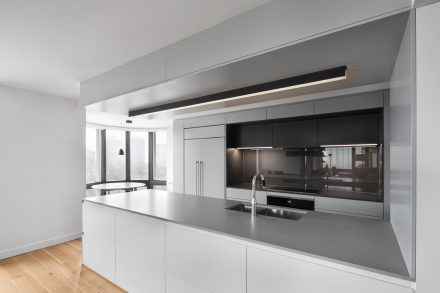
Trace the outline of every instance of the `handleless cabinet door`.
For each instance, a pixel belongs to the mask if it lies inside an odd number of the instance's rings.
[[[302,120],[286,122],[274,123],[273,126],[273,143],[274,147],[284,147],[288,148],[303,147],[312,147],[317,146],[318,142],[317,133],[317,122],[315,118],[310,120]]]
[[[279,293],[308,292],[345,293],[350,293],[354,292],[359,293],[413,293],[412,289],[372,278],[355,274],[298,259],[255,248],[248,247],[247,252],[247,293],[260,293],[275,292]]]
[[[101,205],[84,201],[83,206],[83,234],[82,240],[83,252],[83,264],[112,282],[115,282],[115,210]]]
[[[165,293],[165,275],[164,264],[165,242],[165,225],[163,222],[140,215],[123,211],[116,211],[116,284],[131,293],[154,292],[161,293]]]
[[[272,123],[266,123],[262,124],[258,123],[259,124],[233,125],[229,126],[227,131],[228,139],[228,148],[242,148],[265,147],[272,147]]]
[[[359,144],[380,143],[379,132],[379,113],[374,113],[372,114],[363,114],[339,117],[325,118],[318,119],[318,143],[322,145]]]
[[[246,246],[211,235],[183,227],[171,225],[167,225],[166,230],[166,265],[167,273],[177,276],[210,292],[223,293],[246,293]]]

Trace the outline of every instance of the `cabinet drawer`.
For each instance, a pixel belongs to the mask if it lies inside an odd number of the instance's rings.
[[[227,188],[226,192],[227,194],[227,198],[232,200],[236,200],[250,202],[251,192],[251,190],[234,188]],[[267,199],[266,192],[264,191],[256,191],[257,201],[258,204],[267,204]]]
[[[378,218],[383,218],[383,202],[375,202],[343,199],[322,197],[316,196],[315,199],[315,210],[319,211],[328,212],[339,213],[343,214],[364,216]]]
[[[210,293],[210,292],[194,284],[188,282],[171,274],[167,273],[166,276],[166,292],[169,293]]]
[[[245,245],[235,243],[219,238],[197,232],[193,230],[178,226],[167,225],[166,234],[166,266],[167,272],[177,275],[191,283],[196,284],[212,292],[225,293],[246,293],[246,249]]]
[[[248,287],[247,293],[260,293],[275,292],[279,293],[308,292],[345,293],[369,293],[373,292],[378,293],[412,293],[412,289],[368,277],[355,274],[309,262],[255,248],[248,247],[247,251]]]
[[[223,125],[218,125],[216,126],[201,127],[184,129],[184,139],[192,139],[203,138],[220,137],[224,137],[225,135],[225,126]]]

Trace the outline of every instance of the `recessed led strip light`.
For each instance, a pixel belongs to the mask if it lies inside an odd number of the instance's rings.
[[[347,66],[342,66],[334,68],[321,71],[288,78],[255,85],[214,94],[161,105],[149,107],[141,109],[129,111],[129,116],[134,116],[184,109],[217,103],[274,93],[295,89],[307,87],[344,80],[347,78],[346,72],[347,70]]]
[[[269,146],[265,147],[238,147],[235,149],[239,150],[243,150],[250,149],[248,150],[264,149],[275,149],[272,147]]]
[[[341,147],[376,147],[379,145],[374,143],[373,143],[369,143],[367,144],[344,144],[326,145],[320,145],[321,148]]]

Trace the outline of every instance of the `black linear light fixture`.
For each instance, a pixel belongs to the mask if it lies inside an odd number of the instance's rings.
[[[227,101],[260,95],[278,92],[305,87],[338,81],[346,79],[347,66],[341,66],[339,67],[333,68],[311,73],[273,81],[236,89],[218,93],[166,104],[129,111],[129,116],[135,116],[160,112],[187,108]]]

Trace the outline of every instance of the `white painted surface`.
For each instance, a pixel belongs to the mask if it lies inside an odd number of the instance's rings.
[[[274,0],[237,17],[231,19],[209,29],[175,43],[166,48],[167,56],[166,72],[168,80],[187,74],[229,62],[291,43],[302,41],[307,38],[313,38],[363,21],[377,17],[381,17],[396,10],[410,7],[410,0],[369,1],[357,0],[336,0],[332,1],[320,0],[299,0],[295,1],[287,0]]]
[[[173,183],[172,192],[184,193],[184,171],[185,173],[184,166],[184,135],[183,120],[174,120],[173,123],[173,156],[172,160],[173,164]]]
[[[227,188],[226,191],[226,196],[228,199],[235,200],[250,202],[251,200],[251,190],[243,189],[231,188]],[[264,191],[256,191],[257,203],[258,204],[267,204],[267,199],[266,192]]]
[[[85,202],[83,204],[83,231],[82,246],[83,264],[113,282],[116,282],[115,275],[115,210],[113,209],[91,203]]]
[[[0,1],[0,41],[2,48],[0,55],[0,83],[66,97],[79,97],[79,82],[97,75],[175,42],[213,26],[265,2],[267,0],[233,0],[215,1],[193,0],[169,0],[165,1],[151,0],[123,2],[114,0],[74,1],[43,0],[38,2],[32,1]]]
[[[184,149],[184,169],[185,171],[183,175],[185,184],[184,189],[186,194],[190,194],[220,198],[224,198],[225,194],[225,179],[226,175],[225,166],[225,137],[219,138],[212,138],[185,140]]]
[[[382,219],[383,217],[383,202],[372,202],[368,201],[352,200],[336,198],[332,198],[316,196],[315,199],[315,210],[319,211],[328,212],[333,212],[342,214],[363,216],[379,218]]]
[[[246,292],[246,246],[217,238],[212,237],[183,228],[174,226],[167,226],[166,233],[166,265],[167,271],[172,273],[213,292],[224,293]]]
[[[216,125],[218,126],[213,126],[201,127],[184,129],[184,139],[194,139],[205,138],[220,137],[224,137],[225,135],[225,126],[223,125]]]
[[[259,109],[254,109],[250,110],[233,112],[226,113],[226,123],[228,124],[253,121],[266,120],[267,117],[266,108],[257,108]]]
[[[351,292],[366,293],[413,293],[411,289],[366,277],[342,271],[297,259],[254,248],[247,247],[247,293],[258,293],[275,292],[280,293],[303,292],[353,293]]]
[[[318,114],[349,111],[366,109],[377,108],[383,108],[383,91],[380,92],[375,92],[360,94],[359,95],[347,96],[323,100],[314,102],[314,113]]]
[[[137,293],[150,292],[165,292],[165,273],[164,269],[165,241],[165,225],[163,222],[147,218],[143,216],[118,210],[116,214],[115,242],[116,252],[115,260],[116,262],[116,284],[129,292]]]
[[[440,207],[439,186],[437,176],[439,172],[440,158],[437,154],[440,141],[437,128],[440,123],[439,75],[438,71],[440,67],[440,40],[438,36],[438,29],[440,25],[440,3],[429,5],[416,10],[416,24],[417,98],[417,187],[417,256],[416,261],[417,283],[417,293],[438,292],[438,272],[440,260],[440,231],[439,227],[440,219],[439,207]]]
[[[225,113],[207,116],[203,116],[191,118],[183,120],[183,124],[184,128],[200,127],[214,125],[218,125],[225,124],[225,114],[223,114]]]
[[[173,275],[167,272],[166,277],[166,292],[169,293],[210,293],[210,291],[208,291],[202,288],[184,280]]]
[[[85,195],[85,117],[84,110],[78,108],[76,101],[40,94],[8,87],[0,86],[0,131],[1,135],[0,152],[0,183],[1,187],[0,200],[0,258],[8,257],[79,237],[81,233],[81,200]]]
[[[389,130],[390,147],[390,220],[394,230],[407,266],[408,270],[413,277],[415,273],[415,201],[416,175],[415,171],[416,147],[416,97],[415,74],[415,16],[413,13],[408,21],[394,69],[390,84]]]
[[[292,117],[297,117],[302,116],[313,115],[314,113],[314,103],[312,102],[306,102],[304,103],[297,103],[288,105],[284,105],[272,107],[267,108],[267,119],[287,118]]]

